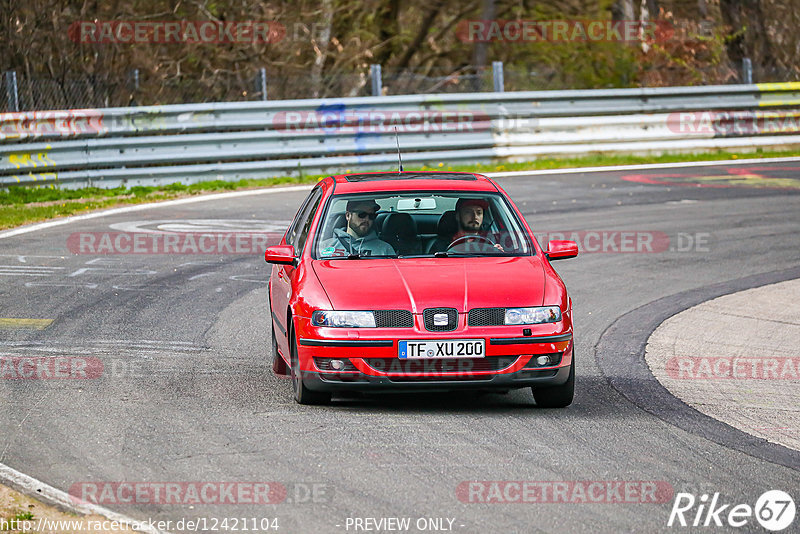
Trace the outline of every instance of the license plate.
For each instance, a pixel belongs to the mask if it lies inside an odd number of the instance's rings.
[[[469,339],[465,340],[441,340],[419,341],[399,341],[399,359],[405,359],[460,358],[481,358],[485,357],[485,340],[481,339]]]

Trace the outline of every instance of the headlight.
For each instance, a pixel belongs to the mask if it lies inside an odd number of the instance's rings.
[[[315,326],[332,327],[376,327],[375,319],[373,312],[367,311],[315,311],[312,315],[312,323]]]
[[[505,314],[505,325],[511,325],[535,324],[557,322],[561,320],[561,309],[557,306],[550,306],[546,307],[516,308],[507,308]]]

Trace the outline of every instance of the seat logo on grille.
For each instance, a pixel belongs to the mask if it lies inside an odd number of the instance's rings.
[[[447,326],[449,322],[447,313],[438,313],[433,315],[433,322],[434,326]]]

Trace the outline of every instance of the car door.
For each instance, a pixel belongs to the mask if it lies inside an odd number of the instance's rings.
[[[270,282],[271,289],[270,294],[273,324],[277,327],[276,336],[281,352],[287,355],[288,347],[287,334],[288,330],[287,319],[287,309],[292,296],[297,267],[292,265],[274,265],[272,271]],[[322,187],[317,186],[312,191],[302,205],[286,234],[286,244],[294,246],[296,258],[301,258],[311,225],[323,195]]]

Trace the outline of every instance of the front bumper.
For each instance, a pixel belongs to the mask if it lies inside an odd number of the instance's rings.
[[[567,381],[572,360],[573,344],[570,323],[544,325],[537,331],[523,333],[523,328],[499,327],[463,328],[458,331],[437,333],[414,331],[372,331],[370,337],[363,335],[342,335],[341,330],[314,328],[304,321],[299,328],[297,346],[302,379],[307,388],[318,391],[442,391],[464,389],[499,390],[560,385]],[[485,339],[485,358],[416,359],[398,359],[398,341],[402,339]],[[319,362],[333,359],[347,361],[347,368],[335,371]],[[549,354],[553,363],[543,366],[534,364],[536,357]]]
[[[567,381],[569,374],[569,364],[562,367],[539,370],[524,370],[513,373],[501,373],[489,375],[451,377],[452,376],[428,377],[407,375],[402,377],[398,376],[372,376],[361,373],[350,375],[308,371],[303,373],[303,382],[307,388],[318,391],[390,391],[394,392],[419,391],[447,391],[467,389],[472,390],[500,390],[505,391],[527,387],[544,387],[563,384]]]

